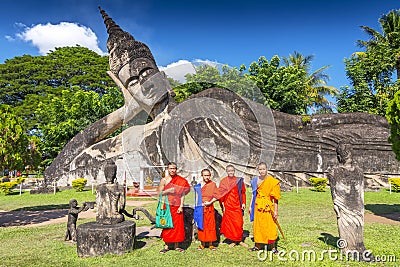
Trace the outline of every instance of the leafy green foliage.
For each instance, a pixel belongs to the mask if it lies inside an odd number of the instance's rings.
[[[0,192],[1,192],[6,195],[10,194],[11,193],[13,188],[14,188],[19,184],[23,183],[25,179],[20,177],[14,181],[4,182],[0,182]]]
[[[400,192],[400,178],[389,178],[388,180],[391,186],[393,191],[396,192]]]
[[[326,98],[326,95],[335,96],[338,94],[338,90],[334,87],[327,84],[329,77],[324,71],[331,66],[324,66],[320,68],[313,72],[311,72],[311,63],[314,57],[313,55],[304,56],[295,50],[294,54],[290,54],[288,58],[283,58],[285,66],[294,66],[305,71],[306,73],[306,78],[304,83],[306,88],[306,97],[308,101],[307,108],[310,109],[314,113],[332,113],[335,106],[334,104]]]
[[[306,114],[309,109],[316,111],[321,108],[332,111],[333,105],[325,96],[326,94],[335,95],[338,89],[327,85],[328,76],[324,72],[329,66],[323,67],[312,73],[309,73],[311,56],[305,57],[295,51],[295,54],[283,59],[285,65],[281,66],[281,59],[275,55],[269,61],[264,57],[260,57],[257,62],[251,63],[248,69],[248,76],[255,81],[257,86],[261,91],[265,98],[265,104],[276,110],[291,114]]]
[[[312,186],[314,186],[315,191],[320,192],[325,192],[328,180],[327,178],[310,178],[309,180]]]
[[[189,74],[185,75],[187,83],[178,85],[173,89],[176,94],[175,99],[177,102],[181,102],[193,94],[196,94],[206,89],[214,87],[224,88],[232,91],[244,97],[257,101],[261,101],[262,96],[256,87],[253,81],[243,74],[243,71],[236,68],[231,68],[224,64],[219,70],[217,66],[203,65],[195,66],[196,74]]]
[[[386,117],[390,125],[390,130],[391,134],[389,138],[389,142],[392,143],[392,149],[396,156],[396,160],[400,160],[400,91],[398,91],[394,96],[394,97],[388,104],[387,110],[386,113]]]
[[[98,93],[91,91],[84,91],[79,89],[71,90],[62,90],[61,96],[53,95],[49,95],[51,101],[45,104],[39,103],[38,107],[35,112],[38,122],[38,130],[41,134],[42,138],[41,147],[46,158],[54,158],[69,140],[73,138],[76,134],[95,121],[105,116],[113,111],[118,106],[123,104],[123,99],[117,97],[119,93],[118,89],[110,87],[108,92],[101,97]]]
[[[280,58],[277,56],[273,56],[269,62],[265,57],[260,57],[257,62],[251,63],[248,69],[249,77],[255,81],[257,86],[261,91],[265,98],[265,104],[275,110],[293,114],[302,114],[306,113],[307,107],[307,100],[305,97],[304,77],[306,76],[306,71],[293,66],[283,67],[280,66]]]
[[[24,121],[14,113],[11,107],[7,105],[0,105],[0,170],[9,169],[13,170],[16,169],[22,170],[26,166],[37,166],[39,163],[41,158],[40,153],[37,148],[38,139],[35,137],[28,136],[24,129]]]
[[[0,104],[6,104],[13,106],[12,113],[17,117],[23,120],[23,123],[19,123],[23,132],[31,137],[27,147],[43,152],[44,167],[52,161],[67,142],[76,134],[87,126],[122,106],[124,100],[122,94],[105,72],[108,70],[108,57],[99,55],[83,46],[57,48],[47,55],[34,57],[27,55],[6,60],[4,64],[0,64]],[[23,163],[36,169],[37,164],[33,160],[31,164]],[[30,149],[26,153],[34,151]]]
[[[400,192],[400,178],[390,178],[388,179],[390,183],[392,188],[394,189],[391,189],[395,192]]]
[[[281,66],[281,60],[278,56],[274,56],[269,62],[265,57],[260,57],[257,62],[251,63],[248,69],[243,65],[238,68],[229,68],[226,64],[220,68],[208,65],[195,66],[196,74],[186,74],[187,83],[178,86],[174,88],[176,95],[175,100],[180,102],[192,95],[212,87],[218,87],[227,89],[233,91],[242,96],[254,101],[270,106],[272,109],[292,114],[305,114],[310,109],[315,112],[321,108],[326,112],[332,112],[333,105],[324,95],[336,95],[337,89],[327,85],[328,76],[324,72],[329,66],[323,67],[312,73],[309,73],[312,56],[304,57],[300,54],[296,52],[294,56],[290,55],[290,58],[284,58],[285,65]]]
[[[307,115],[303,115],[301,116],[302,124],[304,125],[309,124],[311,121],[311,116]]]
[[[34,111],[39,103],[48,103],[51,99],[48,95],[61,95],[62,90],[69,90],[76,85],[82,90],[89,91],[93,91],[102,96],[106,92],[106,88],[114,84],[105,72],[108,70],[108,57],[103,57],[92,51],[83,47],[77,46],[59,48],[45,56],[37,56],[35,57],[27,55],[6,60],[4,64],[0,64],[0,104],[7,104],[15,107],[15,114],[19,117],[23,118],[26,122],[27,131],[35,129],[37,125]],[[24,100],[30,95],[29,101]]]
[[[400,69],[400,10],[392,10],[387,14],[380,17],[379,21],[382,31],[382,33],[363,25],[361,28],[369,35],[370,39],[366,41],[360,40],[358,42],[361,47],[365,48],[365,51],[354,53],[349,59],[345,59],[346,69],[346,74],[351,82],[352,88],[344,88],[338,98],[338,112],[353,112],[355,111],[366,112],[374,114],[385,115],[388,102],[392,99],[394,94],[399,88],[395,77],[395,73],[399,79]]]
[[[79,179],[72,180],[72,182],[71,183],[73,188],[76,189],[77,192],[82,192],[87,183],[87,179],[83,178],[77,178]]]

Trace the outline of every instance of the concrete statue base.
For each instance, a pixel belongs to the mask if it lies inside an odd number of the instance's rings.
[[[133,249],[134,245],[136,226],[135,222],[129,221],[125,221],[120,223],[111,225],[105,225],[93,222],[82,224],[77,227],[77,252],[79,257],[88,257],[99,256],[107,254],[123,254]]]

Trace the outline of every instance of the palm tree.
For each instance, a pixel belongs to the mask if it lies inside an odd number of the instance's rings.
[[[387,44],[388,48],[392,50],[395,54],[396,58],[395,66],[397,74],[397,81],[400,77],[400,55],[399,51],[400,47],[400,10],[391,10],[388,14],[382,15],[379,21],[382,30],[382,34],[379,32],[367,26],[361,26],[362,29],[370,36],[370,40],[367,41],[359,40],[358,43],[361,47],[365,47],[367,50],[372,50],[381,44]]]
[[[311,67],[311,63],[314,57],[313,55],[304,56],[296,51],[295,51],[293,55],[291,53],[288,58],[283,58],[285,66],[293,66],[304,70],[306,74],[304,85],[305,85],[307,102],[308,102],[307,109],[310,108],[314,114],[318,109],[322,109],[326,112],[328,111],[333,112],[333,108],[335,108],[335,104],[327,99],[326,95],[336,96],[338,94],[338,90],[332,86],[328,86],[327,83],[330,76],[323,72],[331,66],[324,66],[309,74]]]
[[[305,57],[300,53],[296,51],[294,51],[294,54],[289,54],[289,57],[287,58],[284,57],[283,59],[285,66],[296,66],[301,69],[303,69],[308,72],[311,66],[311,61],[313,60],[314,56],[312,55],[305,56]]]

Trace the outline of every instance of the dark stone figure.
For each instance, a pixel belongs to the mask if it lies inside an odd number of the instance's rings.
[[[124,212],[126,200],[125,194],[123,186],[118,184],[115,180],[116,180],[117,167],[114,163],[105,165],[104,171],[106,182],[97,186],[97,193],[96,198],[97,210],[96,219],[97,223],[102,224],[114,224],[119,223],[124,221]]]
[[[78,255],[82,257],[93,256],[99,256],[107,254],[122,254],[133,249],[136,229],[135,228],[136,224],[131,221],[125,221],[124,214],[130,215],[125,210],[125,204],[126,200],[124,187],[115,182],[117,170],[115,163],[108,163],[104,168],[106,183],[100,184],[97,188],[96,202],[97,208],[96,222],[91,222],[79,225],[77,231],[77,249]]]
[[[196,178],[194,175],[191,182],[191,186],[195,186],[197,183]]]
[[[340,240],[337,245],[346,255],[356,260],[368,260],[367,254],[363,254],[366,250],[363,237],[364,217],[364,177],[362,169],[352,162],[352,145],[340,143],[336,149],[339,164],[333,168],[328,172],[328,176],[334,207],[337,217],[338,228]]]
[[[76,199],[71,199],[69,203],[70,208],[68,212],[68,216],[67,229],[65,237],[65,241],[71,240],[76,243],[76,223],[78,218],[78,214],[83,211],[89,210],[89,206],[86,205],[86,203],[83,203],[82,207],[78,207],[78,203]]]

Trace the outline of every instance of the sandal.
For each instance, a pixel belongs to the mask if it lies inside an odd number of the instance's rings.
[[[170,249],[165,249],[165,248],[159,251],[161,252],[158,253],[164,254]]]
[[[247,248],[248,246],[249,245],[243,242],[240,242],[239,245],[240,245]]]
[[[185,250],[181,248],[177,247],[175,250],[182,253],[186,251]]]
[[[259,248],[255,246],[255,247],[249,249],[250,252],[259,251]]]
[[[214,251],[217,250],[217,247],[210,245],[209,249],[210,247],[210,250]]]
[[[278,254],[278,250],[276,248],[272,248],[271,252],[274,254]]]
[[[199,245],[197,249],[199,251],[203,250],[204,248],[204,246],[200,245]]]

